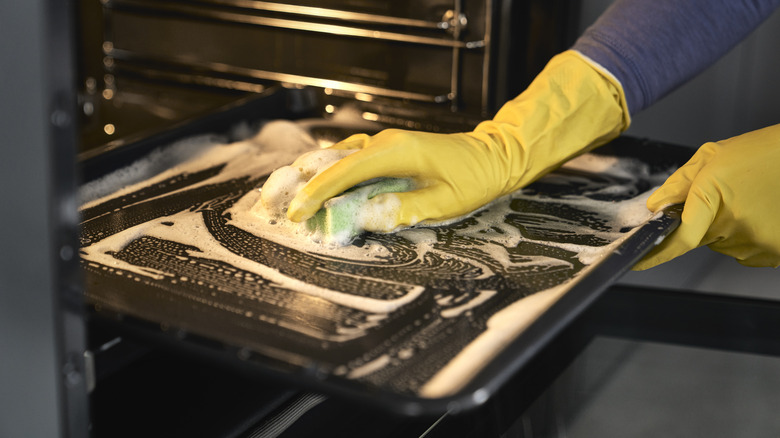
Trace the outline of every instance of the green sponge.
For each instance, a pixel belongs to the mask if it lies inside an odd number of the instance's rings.
[[[353,187],[342,194],[329,200],[326,205],[307,221],[306,225],[309,230],[321,233],[324,240],[330,242],[337,242],[343,245],[347,244],[364,231],[356,221],[360,210],[368,200],[382,193],[410,191],[413,187],[412,180],[397,178],[380,178],[371,181],[364,185]]]

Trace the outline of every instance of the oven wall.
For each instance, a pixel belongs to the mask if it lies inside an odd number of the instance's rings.
[[[0,102],[0,130],[2,137],[0,164],[0,259],[0,437],[87,436],[86,395],[81,357],[84,349],[83,332],[73,327],[83,327],[79,316],[81,290],[74,275],[77,262],[75,239],[77,218],[75,200],[75,123],[76,95],[73,81],[69,2],[54,0],[32,0],[4,5],[0,20]]]
[[[39,54],[43,24],[41,18],[44,0],[17,3],[0,14],[0,39],[19,43],[0,45],[2,68],[0,116],[0,129],[3,133],[2,158],[0,162],[0,188],[4,213],[0,217],[3,259],[0,265],[0,387],[0,436],[58,436],[57,394],[55,380],[55,350],[53,310],[50,285],[53,273],[39,250],[50,246],[50,238],[47,233],[46,140],[46,125],[41,88],[43,81],[43,64]]]

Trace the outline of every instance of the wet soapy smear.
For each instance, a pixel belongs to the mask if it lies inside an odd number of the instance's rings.
[[[92,246],[82,249],[82,259],[100,264],[110,264],[121,271],[158,279],[165,275],[157,270],[138,267],[111,257],[127,246],[131,241],[142,235],[162,240],[189,242],[197,242],[197,249],[187,250],[189,255],[228,262],[235,267],[262,277],[286,289],[296,290],[314,296],[320,297],[341,305],[361,310],[368,313],[388,313],[414,300],[423,290],[421,286],[407,285],[409,293],[400,298],[392,300],[380,300],[348,294],[316,286],[282,274],[278,271],[256,262],[239,257],[225,248],[208,233],[206,226],[198,215],[179,213],[160,220],[152,221],[107,238]]]
[[[487,330],[466,347],[452,360],[420,388],[419,393],[422,397],[437,398],[452,394],[464,386],[489,362],[532,323],[562,295],[571,285],[562,285],[534,294],[512,304],[497,314],[489,320]]]
[[[417,226],[389,234],[365,234],[347,246],[318,242],[307,230],[265,210],[263,196],[283,205],[280,194],[261,191],[266,176],[319,145],[302,124],[280,121],[267,124],[256,136],[240,142],[199,147],[196,157],[159,172],[136,165],[148,178],[128,185],[124,175],[109,176],[89,188],[82,210],[81,254],[89,284],[87,299],[118,311],[148,317],[149,311],[167,323],[195,331],[210,326],[203,334],[230,342],[239,342],[265,356],[298,364],[316,362],[322,371],[401,392],[436,398],[454,393],[563,294],[654,215],[643,205],[648,195],[667,175],[633,159],[588,154],[576,159],[534,185],[497,200],[485,208],[445,226]],[[319,172],[318,164],[298,173]],[[157,156],[181,153],[174,148]]]
[[[180,141],[166,147],[152,151],[149,155],[127,166],[101,178],[83,185],[79,191],[82,210],[101,203],[107,198],[116,198],[154,184],[162,183],[167,180],[183,174],[190,174],[216,166],[226,166],[205,183],[211,184],[224,180],[232,175],[266,175],[282,165],[290,162],[302,154],[317,147],[315,141],[298,125],[289,121],[274,121],[264,125],[257,135],[248,139],[228,144],[220,142],[221,137],[210,135],[200,136]]]

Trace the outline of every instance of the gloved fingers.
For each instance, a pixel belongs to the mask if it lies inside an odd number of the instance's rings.
[[[685,202],[680,225],[667,237],[636,264],[632,269],[638,271],[645,270],[666,262],[684,254],[691,250],[708,243],[707,239],[714,239],[707,234],[719,207],[719,199],[695,188],[690,193]]]
[[[381,177],[412,177],[415,169],[409,169],[414,164],[397,158],[404,154],[392,145],[382,145],[358,151],[338,161],[310,180],[296,195],[290,203],[287,213],[288,218],[295,222],[300,222],[309,218],[315,214],[327,200],[362,182]]]
[[[717,146],[715,143],[706,143],[700,147],[690,160],[673,173],[660,188],[655,191],[647,200],[647,207],[650,211],[657,212],[667,206],[675,204],[683,203],[686,199],[696,177],[706,165],[710,163],[716,152]]]
[[[772,224],[760,223],[748,217],[734,217],[729,214],[726,220],[717,220],[711,229],[719,229],[726,235],[721,239],[716,239],[708,245],[714,251],[733,257],[742,265],[753,267],[780,267],[780,230]],[[761,205],[763,215],[767,218],[777,218],[780,214],[780,207],[766,203],[762,204],[760,200],[748,200],[747,205]],[[744,210],[744,206],[739,206],[736,211]]]
[[[733,257],[742,265],[752,267],[776,267],[780,266],[780,247],[777,242],[733,242],[732,239],[726,239],[709,245],[710,249],[723,254]]]
[[[654,248],[637,263],[631,269],[635,271],[643,271],[654,267],[680,256],[697,247],[697,245],[692,245],[685,239],[679,239],[674,235],[678,233],[686,234],[685,226],[681,226],[676,230],[657,246]]]

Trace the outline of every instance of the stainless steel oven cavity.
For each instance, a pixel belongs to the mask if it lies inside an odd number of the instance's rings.
[[[212,100],[192,95],[205,89],[220,97],[228,93],[257,93],[278,85],[321,88],[326,95],[375,106],[374,117],[396,125],[412,118],[436,120],[438,112],[470,116],[464,127],[490,116],[503,102],[520,92],[551,55],[565,48],[571,41],[576,8],[565,1],[453,0],[403,0],[387,2],[371,0],[291,0],[283,3],[248,0],[88,0],[81,5],[82,20],[91,24],[82,28],[82,100],[87,121],[93,121],[94,143],[113,139],[133,128],[117,117],[119,125],[105,118],[106,112],[116,112],[116,98],[130,106],[145,100],[151,118],[170,119]],[[171,84],[188,87],[174,93],[163,93],[152,84]],[[328,113],[338,110],[339,104],[330,104]],[[425,130],[423,125],[409,126]]]

